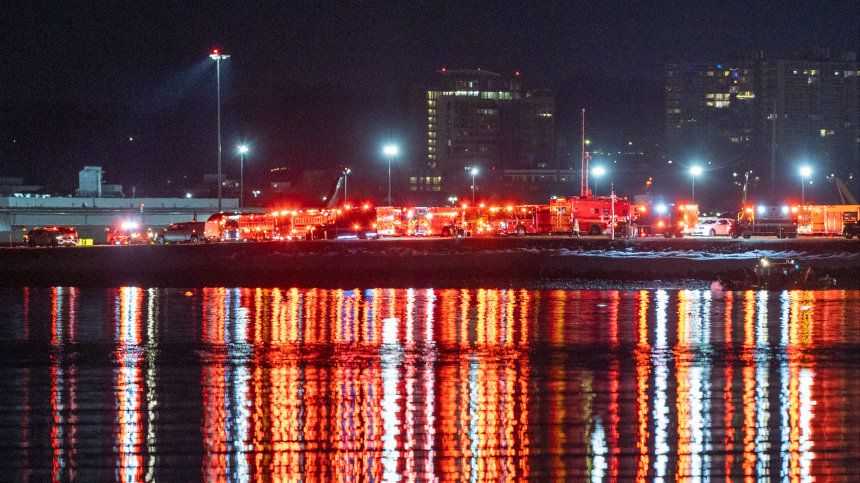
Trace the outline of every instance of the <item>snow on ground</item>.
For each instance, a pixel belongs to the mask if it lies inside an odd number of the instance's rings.
[[[762,257],[780,260],[785,259],[810,260],[840,259],[845,260],[860,260],[860,253],[855,252],[829,253],[814,253],[791,251],[757,250],[735,253],[712,253],[703,251],[691,250],[661,251],[639,251],[627,250],[623,251],[611,250],[597,250],[583,251],[560,249],[553,256],[576,256],[647,259],[652,258],[677,258],[695,260],[724,260],[755,259]]]
[[[777,260],[788,259],[809,261],[816,260],[840,260],[856,262],[860,260],[860,252],[831,252],[817,253],[804,251],[780,250],[752,250],[733,253],[720,253],[698,250],[637,251],[630,248],[622,250],[592,250],[557,248],[519,247],[501,250],[482,250],[474,253],[483,255],[522,254],[542,254],[547,256],[568,257],[597,257],[629,259],[664,259],[668,258],[694,260],[746,260],[766,257]],[[382,250],[373,250],[373,254],[407,257],[417,257],[446,254],[436,250],[424,250],[407,247],[392,247]],[[291,253],[290,256],[311,257],[318,257],[322,256],[335,257],[354,255],[365,253],[363,249],[350,249],[343,251],[300,253]],[[465,252],[455,252],[461,255]]]

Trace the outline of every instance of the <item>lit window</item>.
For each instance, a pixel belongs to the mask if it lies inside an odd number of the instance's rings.
[[[410,177],[410,183],[412,184],[416,184],[417,182],[417,177]]]

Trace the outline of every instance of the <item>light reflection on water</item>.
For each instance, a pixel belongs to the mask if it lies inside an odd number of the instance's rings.
[[[214,288],[193,290],[124,288],[108,289],[63,288],[0,289],[0,424],[3,430],[0,471],[14,480],[120,480],[455,481],[587,480],[592,481],[813,481],[844,481],[858,477],[860,422],[857,411],[860,292],[734,292],[717,299],[710,291],[355,290]]]

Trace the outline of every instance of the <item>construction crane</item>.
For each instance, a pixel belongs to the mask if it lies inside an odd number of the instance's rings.
[[[858,204],[857,201],[850,192],[847,187],[844,183],[840,178],[834,178],[834,182],[837,188],[837,194],[839,198],[840,204],[845,205],[854,205]]]

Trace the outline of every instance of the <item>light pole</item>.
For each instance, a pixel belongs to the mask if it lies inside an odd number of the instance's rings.
[[[221,176],[221,127],[220,104],[220,60],[231,57],[229,55],[221,54],[218,49],[213,49],[213,50],[209,57],[216,60],[217,97],[218,127],[218,178],[218,211],[222,212],[222,192],[221,187],[222,183]]]
[[[344,168],[344,204],[346,207],[347,201],[347,176],[352,171],[348,168]]]
[[[396,146],[392,145],[384,146],[384,152],[388,158],[388,206],[391,206],[392,202],[391,197],[391,158],[397,154],[398,150]]]
[[[700,166],[695,166],[690,169],[691,176],[692,178],[692,204],[695,204],[695,177],[701,174],[702,170]]]
[[[602,166],[598,166],[594,168],[593,167],[592,174],[596,177],[594,178],[598,179],[603,175],[604,175],[606,171],[605,170]],[[594,195],[597,196],[596,189],[597,183],[595,180],[595,191]]]
[[[248,150],[247,146],[241,145],[236,147],[240,153],[240,208],[244,207],[243,198],[244,191],[243,184],[243,173],[244,155]]]
[[[802,198],[802,205],[805,205],[805,179],[811,175],[811,167],[803,166],[800,171],[801,176]]]
[[[478,169],[474,167],[471,171],[472,177],[472,185],[473,203],[473,207],[475,204],[475,180],[477,173],[478,175]]]

